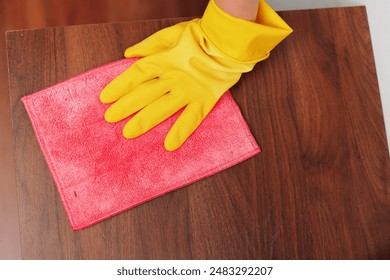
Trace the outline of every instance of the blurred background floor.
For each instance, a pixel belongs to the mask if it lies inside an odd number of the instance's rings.
[[[0,41],[0,194],[0,259],[20,259],[19,231],[14,166],[13,159],[12,138],[8,89],[8,82],[6,52],[5,31],[9,30],[83,24],[123,21],[175,17],[198,16],[202,14],[207,4],[207,0],[186,1],[172,0],[83,0],[0,0],[0,30],[2,35]]]

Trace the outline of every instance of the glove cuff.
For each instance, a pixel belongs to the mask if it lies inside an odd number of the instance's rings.
[[[236,61],[247,63],[255,63],[265,59],[269,56],[270,51],[293,31],[268,4],[264,0],[260,0],[258,9],[256,22],[249,21],[231,16],[218,7],[214,0],[210,0],[202,18],[199,23],[204,35],[209,42],[223,54]]]

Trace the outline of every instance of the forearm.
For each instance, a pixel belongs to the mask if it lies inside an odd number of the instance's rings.
[[[215,0],[215,3],[223,10],[227,13],[235,17],[244,19],[246,20],[255,21],[258,9],[259,4],[259,0]]]

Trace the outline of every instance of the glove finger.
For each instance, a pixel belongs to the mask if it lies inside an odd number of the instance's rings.
[[[139,136],[143,134],[159,124],[171,116],[185,106],[185,103],[183,99],[179,98],[171,93],[168,93],[153,102],[136,114],[125,126],[123,130],[123,135],[127,138],[134,138]]]
[[[136,87],[141,84],[147,81],[151,80],[155,78],[160,74],[160,70],[151,63],[149,63],[145,58],[136,62],[108,84],[102,91],[100,94],[100,101],[103,103],[111,103],[116,101]]]
[[[169,86],[166,81],[162,81],[158,79],[154,79],[140,85],[133,90],[122,97],[108,108],[105,113],[105,120],[108,122],[116,122],[122,120],[140,110],[169,91]]]
[[[127,58],[140,56],[141,57],[145,57],[158,52],[166,49],[170,47],[171,45],[176,44],[185,28],[188,25],[189,21],[185,21],[187,22],[182,22],[172,26],[163,29],[151,35],[142,41],[126,49],[124,56]]]
[[[190,136],[199,126],[203,120],[211,110],[213,108],[213,104],[207,104],[193,103],[188,105],[187,105],[168,133],[165,139],[164,144],[165,148],[169,151],[173,151],[179,148]]]

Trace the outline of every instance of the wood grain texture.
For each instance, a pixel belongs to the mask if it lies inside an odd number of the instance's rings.
[[[280,13],[296,32],[276,49],[269,59],[257,65],[253,71],[244,76],[232,91],[255,137],[262,148],[261,154],[216,175],[141,205],[133,209],[82,231],[72,232],[65,213],[20,98],[25,95],[102,64],[121,58],[124,49],[158,30],[182,20],[172,19],[78,26],[16,31],[7,33],[11,100],[14,131],[22,257],[27,259],[390,259],[390,220],[389,157],[365,7],[344,8],[294,11]]]
[[[169,0],[114,0],[85,0],[81,1],[67,0],[1,0],[0,5],[0,31],[3,35],[6,30],[26,28],[39,28],[51,26],[72,25],[91,23],[126,21],[138,19],[145,19],[201,15],[208,1],[204,0],[191,1]],[[13,161],[12,134],[9,102],[5,36],[1,36],[0,42],[0,150],[0,259],[20,259],[21,255],[20,250],[18,214],[16,192],[15,173]]]

